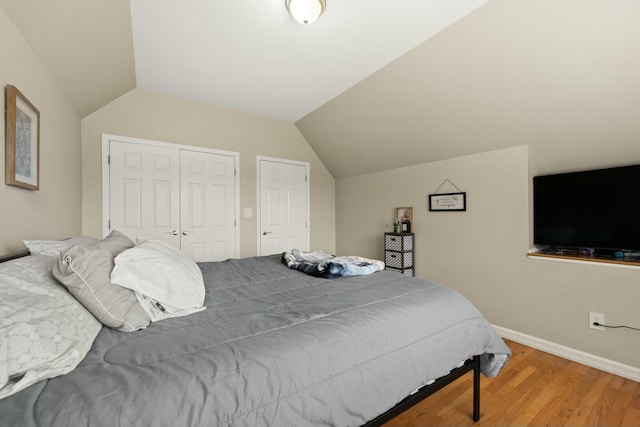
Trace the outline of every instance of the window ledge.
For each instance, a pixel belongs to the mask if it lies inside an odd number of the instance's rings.
[[[618,259],[614,258],[572,254],[571,255],[561,254],[545,254],[537,252],[531,252],[526,255],[531,259],[563,262],[587,263],[617,267],[630,268],[640,268],[640,259]]]

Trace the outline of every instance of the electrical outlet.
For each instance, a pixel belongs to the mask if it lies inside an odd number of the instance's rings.
[[[600,313],[593,312],[589,312],[589,328],[601,331],[605,331],[605,330],[604,326],[600,326],[594,324],[596,323],[602,325],[605,323],[604,316],[604,314]]]

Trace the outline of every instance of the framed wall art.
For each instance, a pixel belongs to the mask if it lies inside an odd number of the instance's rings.
[[[15,86],[7,85],[5,90],[6,120],[6,184],[33,190],[39,190],[39,147],[40,125],[40,115],[37,109]]]
[[[452,193],[430,194],[429,197],[429,211],[466,211],[466,192],[459,192],[457,193]]]
[[[396,217],[401,223],[405,220],[409,220],[409,222],[413,223],[412,212],[412,207],[400,207],[396,208]]]

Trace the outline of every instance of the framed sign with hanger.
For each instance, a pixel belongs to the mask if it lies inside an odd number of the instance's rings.
[[[445,179],[433,194],[429,194],[428,199],[429,211],[466,211],[466,192],[461,191],[459,188],[448,179]],[[457,192],[439,193],[439,191],[445,183],[448,183],[457,190]]]
[[[433,194],[429,195],[429,211],[466,211],[466,192],[459,192],[457,193],[451,193]]]

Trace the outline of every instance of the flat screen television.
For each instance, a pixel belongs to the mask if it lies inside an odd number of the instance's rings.
[[[549,175],[533,177],[533,200],[534,244],[559,248],[591,248],[598,251],[640,251],[640,165]]]

